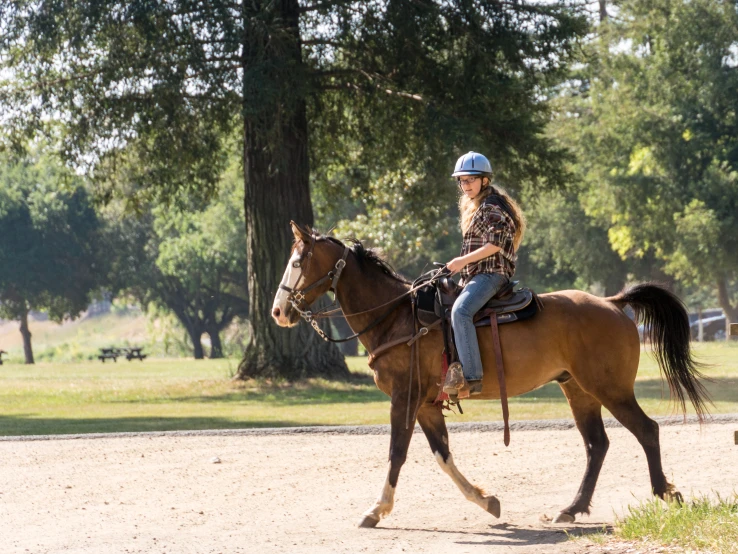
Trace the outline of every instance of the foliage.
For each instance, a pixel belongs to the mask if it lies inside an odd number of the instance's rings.
[[[244,192],[240,185],[237,164],[233,164],[220,180],[219,191],[203,209],[186,212],[173,211],[163,204],[153,204],[147,213],[136,216],[127,215],[119,209],[109,208],[109,239],[118,253],[111,277],[112,287],[118,291],[130,291],[142,305],[151,307],[149,311],[160,316],[157,307],[174,313],[189,335],[189,343],[197,358],[203,358],[200,336],[208,332],[211,340],[211,357],[222,357],[223,351],[219,335],[237,317],[245,317],[248,313],[248,303],[243,284],[245,280],[246,250],[240,215]]]
[[[59,322],[65,318],[75,318],[86,309],[92,295],[102,284],[107,262],[100,246],[100,224],[86,191],[79,180],[43,154],[37,154],[13,164],[6,157],[0,168],[0,315],[7,319],[19,319],[26,323],[28,310],[46,311],[52,320]],[[30,338],[27,334],[27,360],[31,363]]]
[[[585,213],[607,232],[611,246],[628,264],[654,258],[660,267],[686,288],[711,286],[732,318],[738,315],[728,287],[738,279],[738,126],[734,125],[738,106],[735,44],[738,39],[738,14],[730,3],[713,1],[626,0],[618,3],[618,16],[598,27],[598,37],[592,39],[587,66],[570,81],[568,91],[560,106],[559,136],[578,156],[577,172],[585,186],[579,200]]]
[[[666,505],[657,499],[629,508],[628,515],[616,521],[616,535],[626,539],[644,539],[668,545],[723,554],[738,554],[738,495],[733,497],[724,499],[718,496],[716,501],[706,496],[688,501],[681,505],[673,502]]]
[[[0,3],[4,31],[2,35],[3,66],[9,68],[1,90],[6,136],[16,148],[40,129],[53,138],[66,158],[93,178],[109,196],[120,162],[129,161],[125,190],[120,191],[133,202],[170,195],[181,189],[200,199],[212,192],[224,160],[222,148],[223,134],[238,111],[237,95],[228,79],[234,45],[216,42],[222,20],[215,15],[228,11],[225,6],[195,5],[190,2],[92,2],[17,1]],[[214,37],[213,42],[200,39]]]
[[[573,3],[554,3],[534,6],[492,2],[465,3],[389,2],[384,13],[365,13],[332,28],[324,17],[309,40],[325,44],[309,58],[323,73],[325,91],[310,104],[314,203],[319,223],[325,228],[339,222],[338,231],[357,236],[383,248],[393,264],[412,275],[430,261],[444,261],[458,253],[459,235],[457,208],[458,191],[448,176],[457,156],[471,149],[485,152],[492,161],[498,181],[518,195],[528,186],[552,188],[562,185],[568,178],[562,163],[567,155],[542,133],[549,119],[549,108],[541,96],[563,77],[578,36],[584,33],[588,25]]]
[[[584,212],[577,194],[573,191],[552,192],[541,193],[528,201],[528,228],[525,246],[528,256],[528,276],[541,283],[544,291],[548,288],[572,288],[587,289],[596,284],[603,285],[605,295],[614,295],[624,286],[627,274],[626,265],[610,247],[606,231]]]

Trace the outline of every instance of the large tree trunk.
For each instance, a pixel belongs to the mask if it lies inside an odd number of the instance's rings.
[[[211,344],[210,359],[218,359],[223,358],[223,349],[218,328],[211,328],[206,331],[210,338]]]
[[[335,346],[320,339],[310,327],[304,324],[288,329],[278,327],[271,317],[272,303],[288,260],[293,238],[289,221],[312,225],[313,217],[310,197],[306,107],[304,97],[298,97],[303,84],[286,79],[299,79],[302,66],[298,28],[299,8],[297,0],[282,0],[276,9],[280,12],[277,16],[288,31],[279,38],[289,41],[279,49],[265,43],[272,39],[265,35],[262,43],[245,45],[245,68],[256,63],[268,68],[260,72],[259,96],[255,96],[253,83],[244,82],[244,148],[245,212],[247,247],[247,269],[252,337],[239,367],[238,378],[260,377],[295,379],[318,375],[334,378],[348,377],[349,373],[342,355]],[[255,102],[262,107],[255,114],[250,104]],[[279,56],[265,61],[263,56]],[[265,94],[274,94],[277,98],[266,98]]]
[[[731,304],[727,281],[728,280],[724,277],[719,278],[717,283],[718,295],[718,301],[726,316],[726,340],[730,340],[730,324],[738,322],[738,306],[734,306]]]
[[[31,333],[28,324],[28,309],[24,307],[20,320],[20,331],[23,339],[23,343],[25,359],[25,364],[35,364],[32,348],[31,339]]]

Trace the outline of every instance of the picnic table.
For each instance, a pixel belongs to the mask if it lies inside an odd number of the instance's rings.
[[[114,362],[117,362],[117,357],[125,356],[128,361],[135,359],[142,361],[148,356],[142,353],[143,348],[135,347],[127,347],[119,348],[113,347],[111,348],[101,348],[101,354],[97,357],[104,363],[106,359],[113,359]]]
[[[142,361],[148,356],[142,353],[143,348],[125,348],[126,353],[125,356],[128,361],[134,360],[134,358],[138,359]]]
[[[3,365],[2,355],[5,354],[7,354],[7,352],[3,350],[0,350],[0,365]]]
[[[117,362],[117,357],[121,356],[120,349],[116,348],[100,348],[102,354],[97,357],[104,363],[108,359],[113,359],[114,362]]]

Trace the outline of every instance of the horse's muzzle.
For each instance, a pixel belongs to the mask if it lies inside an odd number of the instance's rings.
[[[299,314],[289,306],[283,310],[278,306],[274,306],[272,312],[272,316],[276,323],[281,327],[294,327],[299,321]]]

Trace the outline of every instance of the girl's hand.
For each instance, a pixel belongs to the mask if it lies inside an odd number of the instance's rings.
[[[460,271],[468,264],[462,257],[456,257],[446,264],[446,266],[452,273],[456,273]]]

